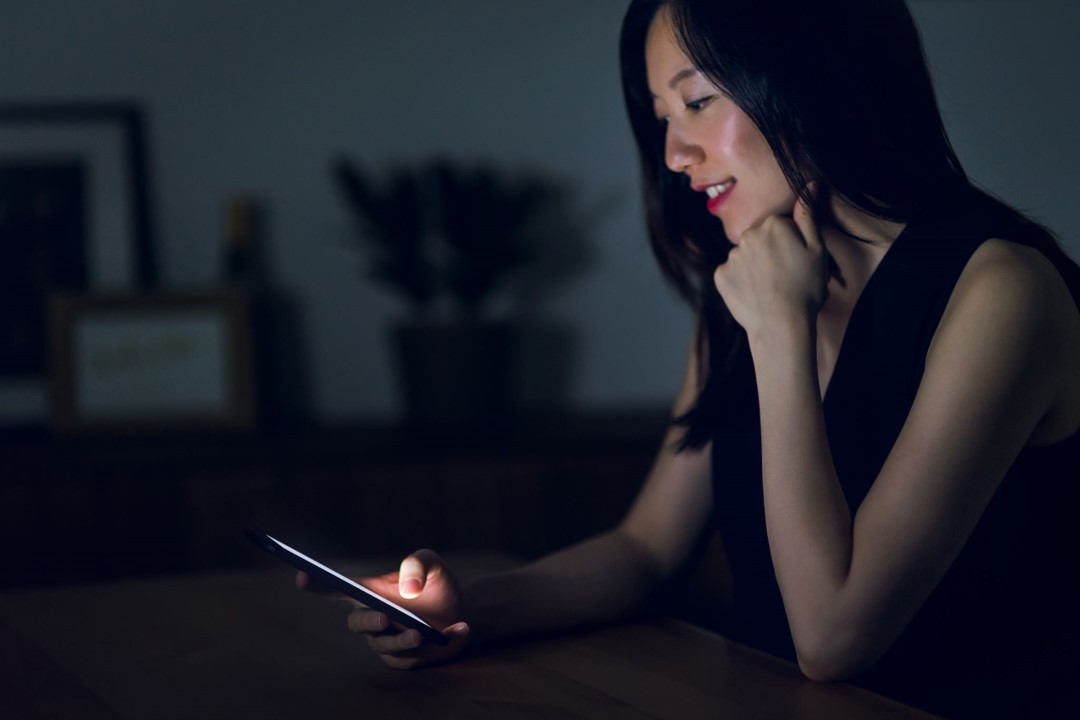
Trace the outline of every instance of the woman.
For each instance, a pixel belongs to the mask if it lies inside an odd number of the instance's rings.
[[[1073,546],[1064,533],[1080,465],[1080,272],[1045,230],[970,184],[945,135],[915,27],[902,0],[765,1],[633,0],[623,23],[623,90],[642,161],[651,241],[662,269],[698,310],[699,324],[665,444],[633,507],[618,528],[528,566],[461,589],[435,553],[418,551],[396,573],[365,582],[428,618],[453,637],[449,648],[423,646],[415,631],[397,632],[383,614],[357,609],[348,621],[392,667],[411,667],[449,659],[469,645],[630,617],[683,567],[704,534],[720,529],[736,588],[724,631],[732,637],[793,660],[814,680],[848,679],[940,713],[982,715],[1053,701],[1054,673],[1067,671],[1075,601],[1066,578]]]

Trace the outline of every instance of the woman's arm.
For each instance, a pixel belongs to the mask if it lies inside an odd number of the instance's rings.
[[[465,592],[474,642],[498,641],[589,624],[616,621],[643,611],[661,584],[680,568],[706,525],[711,509],[710,461],[708,448],[675,452],[681,431],[673,428],[666,434],[656,461],[625,520],[616,528],[521,568],[474,582]],[[675,417],[687,410],[696,398],[698,378],[696,354],[691,346],[681,389],[674,407]]]
[[[833,468],[822,414],[812,322],[775,322],[751,336],[762,421],[763,475],[767,527],[772,556],[801,667],[813,679],[833,679],[848,676],[875,661],[897,637],[953,562],[1011,464],[1042,421],[1067,404],[1076,427],[1078,404],[1076,367],[1080,366],[1080,321],[1071,297],[1053,266],[1035,250],[993,239],[979,247],[960,278],[930,348],[921,385],[900,436],[853,520]]]
[[[360,580],[365,586],[423,616],[449,637],[449,645],[438,647],[425,642],[417,631],[394,628],[385,614],[358,606],[348,617],[349,629],[365,636],[371,648],[391,667],[406,669],[444,662],[456,656],[469,644],[499,643],[530,635],[622,619],[643,610],[661,584],[684,564],[712,512],[709,450],[676,452],[680,431],[670,430],[642,490],[624,521],[614,529],[524,567],[474,582],[464,590],[437,554],[423,549],[403,560],[399,571]],[[675,409],[676,416],[688,410],[697,393],[697,360],[692,347]],[[302,572],[297,579],[299,587],[306,587],[309,579]]]

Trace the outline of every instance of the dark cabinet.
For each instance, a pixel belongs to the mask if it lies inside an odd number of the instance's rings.
[[[609,527],[623,516],[650,467],[664,429],[664,412],[527,420],[496,433],[361,425],[260,436],[251,435],[66,437],[10,432],[0,436],[0,542],[8,551],[0,586],[86,581],[249,564],[266,561],[244,538],[240,528],[251,524],[326,557],[400,555],[424,546],[447,551],[490,551],[533,557]]]

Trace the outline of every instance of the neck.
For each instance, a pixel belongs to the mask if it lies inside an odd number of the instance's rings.
[[[831,204],[832,212],[839,225],[864,242],[849,238],[845,238],[850,242],[856,242],[862,245],[869,244],[887,249],[905,227],[905,223],[898,223],[873,216],[857,208],[835,194]],[[836,234],[843,236],[839,229],[835,228]]]
[[[866,283],[889,248],[904,228],[903,224],[877,218],[859,210],[838,198],[833,199],[833,213],[839,225],[845,229],[846,233],[836,226],[822,227],[823,240],[831,259],[832,273],[829,284],[829,297],[821,313],[828,315],[839,314],[845,316],[850,311]]]

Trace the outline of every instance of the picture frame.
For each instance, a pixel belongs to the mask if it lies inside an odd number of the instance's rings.
[[[0,425],[42,425],[48,420],[47,358],[47,296],[50,291],[122,292],[151,289],[155,282],[151,212],[142,109],[131,102],[0,104],[0,252],[4,260],[0,265]]]
[[[50,302],[52,346],[52,412],[54,427],[63,433],[201,430],[243,430],[253,428],[255,413],[250,298],[243,291],[224,290],[195,293],[107,294],[96,295],[58,294]]]

